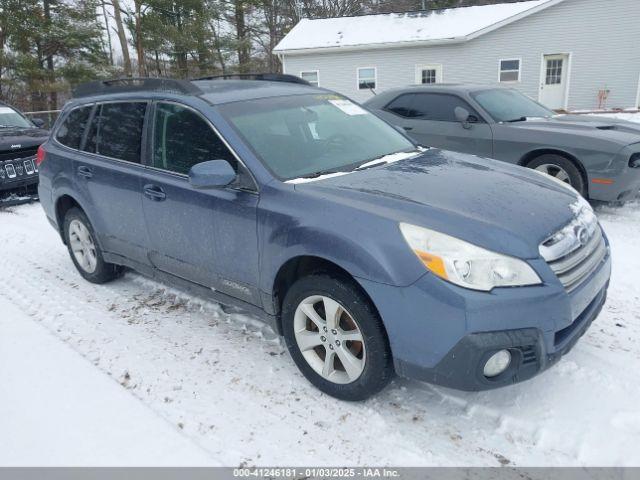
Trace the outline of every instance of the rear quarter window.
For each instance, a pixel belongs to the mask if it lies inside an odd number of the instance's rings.
[[[66,117],[56,132],[56,140],[63,145],[75,149],[80,149],[81,143],[93,105],[73,109]]]

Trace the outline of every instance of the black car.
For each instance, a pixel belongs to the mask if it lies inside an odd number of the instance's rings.
[[[16,109],[0,101],[0,207],[37,200],[38,170],[36,161],[37,149],[48,137],[49,132],[42,128],[43,122],[37,119],[31,121]]]

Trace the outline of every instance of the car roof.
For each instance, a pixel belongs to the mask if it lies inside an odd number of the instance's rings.
[[[435,84],[415,85],[392,89],[388,91],[399,92],[423,92],[427,91],[440,92],[445,92],[468,93],[483,90],[503,88],[501,89],[509,88],[500,85],[472,84],[440,83]]]
[[[292,95],[298,95],[318,93],[326,93],[327,90],[308,85],[275,81],[253,80],[203,80],[191,82],[202,90],[202,94],[198,95],[210,103],[214,105],[265,98]]]
[[[282,96],[324,93],[329,91],[311,85],[298,78],[299,81],[254,79],[240,79],[214,78],[194,80],[148,79],[148,88],[143,84],[134,84],[126,85],[127,78],[124,83],[116,83],[122,80],[98,82],[82,85],[77,89],[73,99],[69,102],[69,106],[76,106],[89,103],[115,101],[131,99],[173,99],[200,98],[212,105],[219,105],[227,103]]]

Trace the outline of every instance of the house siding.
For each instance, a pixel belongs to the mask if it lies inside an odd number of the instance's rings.
[[[286,73],[298,75],[303,70],[320,70],[321,86],[340,92],[360,102],[368,99],[373,93],[357,89],[357,68],[377,66],[377,91],[414,84],[416,65],[441,64],[443,68],[443,81],[449,83],[473,83],[494,84],[498,82],[499,59],[521,59],[521,81],[508,84],[535,99],[539,99],[543,54],[570,54],[570,66],[567,105],[570,110],[598,108],[598,92],[603,89],[611,90],[605,107],[612,108],[630,108],[638,106],[638,93],[640,78],[640,30],[637,25],[640,17],[640,0],[565,0],[565,1],[464,43],[446,45],[399,47],[383,49],[360,50],[299,54],[284,54]]]

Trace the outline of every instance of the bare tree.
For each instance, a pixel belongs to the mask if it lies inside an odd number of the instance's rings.
[[[124,75],[130,77],[132,74],[132,67],[129,53],[128,44],[122,19],[122,11],[119,0],[111,0],[114,12],[114,17],[116,24],[117,33],[122,51],[124,67]]]

